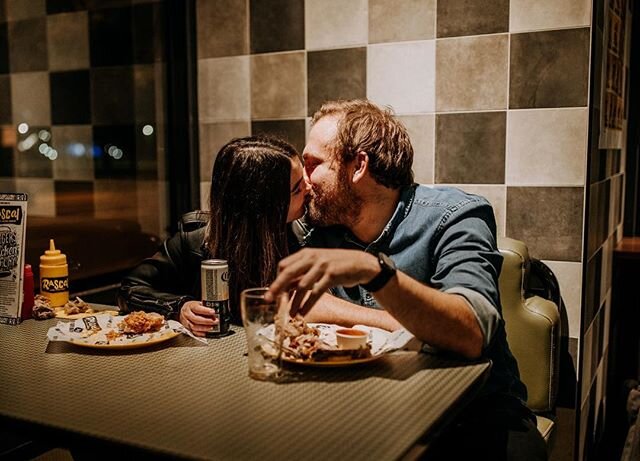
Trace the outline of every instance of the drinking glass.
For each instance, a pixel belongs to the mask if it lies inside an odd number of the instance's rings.
[[[265,295],[268,290],[267,288],[253,288],[242,291],[240,299],[242,319],[245,330],[248,349],[248,360],[249,376],[254,379],[261,380],[276,380],[281,374],[281,334],[284,321],[287,315],[285,307],[287,303],[283,298],[288,296],[284,295],[271,302],[265,300]]]

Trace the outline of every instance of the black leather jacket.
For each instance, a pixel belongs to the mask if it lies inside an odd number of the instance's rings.
[[[117,298],[120,310],[124,312],[139,310],[159,313],[168,318],[178,319],[180,309],[186,301],[200,299],[200,266],[202,261],[210,258],[204,242],[208,213],[196,211],[184,215],[179,223],[179,231],[172,237],[166,240],[154,256],[143,261],[123,279]]]
[[[205,231],[209,216],[207,212],[195,211],[184,215],[179,223],[179,230],[175,235],[164,242],[160,249],[153,257],[146,259],[135,268],[123,280],[117,296],[118,305],[122,313],[140,310],[159,313],[167,318],[178,319],[181,307],[187,300],[201,300],[201,281],[200,269],[202,260],[211,258],[205,244]],[[298,235],[303,230],[298,223],[288,226],[289,251],[293,252],[300,248]],[[240,319],[233,318],[236,323]]]

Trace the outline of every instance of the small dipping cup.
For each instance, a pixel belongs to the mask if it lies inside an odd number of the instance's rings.
[[[350,328],[343,328],[336,330],[336,336],[338,347],[341,349],[358,349],[367,347],[368,336],[369,336],[367,332],[361,330]]]

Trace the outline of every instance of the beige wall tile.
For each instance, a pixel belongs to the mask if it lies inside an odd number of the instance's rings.
[[[514,32],[582,26],[590,25],[591,19],[591,0],[510,0],[510,31]]]
[[[15,178],[1,177],[0,178],[0,191],[9,193],[20,192],[17,190]]]
[[[595,370],[591,370],[592,354],[592,344],[594,340],[593,335],[594,328],[589,328],[583,337],[583,348],[582,348],[584,356],[581,358],[579,363],[583,365],[583,370],[581,392],[579,399],[581,398],[583,405],[587,399],[588,401],[589,390],[594,376]],[[582,457],[577,459],[583,459]]]
[[[47,17],[47,30],[48,50],[49,70],[61,70],[84,69],[89,67],[89,36],[88,17],[87,12],[77,12],[52,15]]]
[[[142,231],[162,237],[164,237],[165,230],[168,224],[167,220],[168,216],[168,202],[166,194],[166,189],[161,181],[145,181],[137,180],[137,188],[138,220]]]
[[[501,237],[505,236],[506,201],[506,187],[499,185],[473,185],[463,184],[456,187],[458,187],[466,192],[484,197],[490,202],[493,208],[496,221],[497,231],[497,235]]]
[[[206,123],[222,121],[248,120],[250,116],[250,89],[249,56],[244,56],[236,57],[204,59],[198,60],[198,107],[200,123]]]
[[[580,335],[581,307],[582,277],[582,264],[578,262],[553,261],[545,260],[543,261],[551,269],[556,276],[560,286],[561,294],[565,303],[569,325],[569,337],[577,339]]]
[[[602,257],[601,257],[600,280],[600,286],[598,291],[600,294],[599,304],[602,305],[610,293],[612,277],[613,250],[616,244],[614,239],[610,237],[603,243],[601,251]]]
[[[47,126],[51,125],[51,117],[50,94],[49,77],[47,72],[29,72],[27,73],[17,73],[11,75],[11,90],[13,120],[16,125],[25,121],[28,125]]]
[[[306,46],[308,50],[332,48],[366,44],[368,39],[368,5],[367,0],[305,0],[305,32]]]
[[[434,135],[435,115],[431,114],[425,115],[399,116],[397,117],[405,126],[409,134],[414,151],[413,168],[415,182],[422,184],[434,184]]]
[[[199,140],[200,150],[199,154],[200,162],[200,179],[204,181],[210,180],[214,162],[218,152],[222,146],[234,138],[248,136],[251,132],[249,122],[226,122],[228,123],[205,124],[200,124],[199,135]]]
[[[37,179],[33,178],[27,179],[16,178],[16,192],[24,192],[28,194],[28,202],[27,215],[32,216],[55,217],[56,213],[54,185],[54,181],[49,179]]]
[[[503,109],[507,107],[507,73],[508,35],[493,35],[464,38],[438,40],[436,46],[436,105],[437,111],[447,111],[489,109]]]
[[[507,185],[584,185],[586,166],[588,123],[588,108],[577,108],[575,109],[526,110],[508,112],[506,177]]]
[[[69,125],[59,125],[52,128],[52,145],[58,152],[58,156],[53,163],[53,169],[54,179],[73,180],[94,180],[94,163],[92,151],[92,130],[90,125],[81,125],[77,126]]]
[[[604,315],[604,320],[603,347],[606,348],[609,346],[610,338],[610,333],[611,311],[611,293],[607,298],[604,306],[604,310],[601,315]]]
[[[200,182],[200,209],[205,210],[209,210],[209,197],[211,185],[210,180],[205,182]]]
[[[435,108],[435,40],[428,40],[419,42],[373,45],[368,46],[367,73],[367,97],[379,105],[390,105],[399,115],[434,112]]]
[[[304,52],[294,52],[259,55],[251,56],[251,115],[253,119],[305,118],[306,114],[306,65]]]
[[[435,37],[436,0],[414,0],[399,2],[395,0],[369,0],[369,43],[394,42],[409,40],[420,40],[431,39]]]

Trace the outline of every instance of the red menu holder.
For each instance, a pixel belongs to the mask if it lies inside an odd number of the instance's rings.
[[[32,318],[32,313],[34,305],[34,278],[31,265],[26,263],[24,267],[23,288],[23,300],[21,312],[21,321],[23,321]]]

